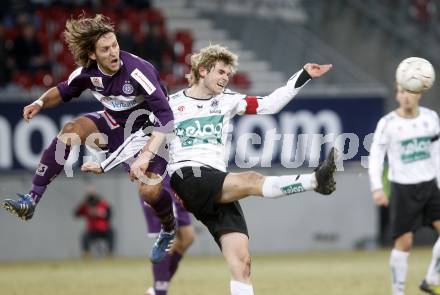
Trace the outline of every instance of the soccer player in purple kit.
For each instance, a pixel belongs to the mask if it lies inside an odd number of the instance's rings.
[[[172,195],[174,214],[176,221],[176,237],[169,251],[163,260],[152,265],[153,279],[153,287],[148,288],[145,295],[166,295],[172,278],[176,272],[179,264],[185,253],[192,243],[195,235],[189,212],[184,207],[180,200],[171,189],[169,175],[163,173],[163,190],[167,190]],[[145,145],[149,137],[144,128],[140,128],[137,132],[130,134],[121,145],[115,150],[102,162],[85,162],[80,169],[84,172],[89,172],[97,175],[108,172],[117,166],[122,164],[124,167],[129,166],[135,161],[138,156],[139,152]],[[149,237],[154,237],[160,234],[161,226],[160,222],[150,205],[146,204],[141,197],[140,200],[147,224]],[[168,152],[166,148],[157,151],[164,159],[168,159]],[[142,177],[140,181],[146,181]]]
[[[87,89],[91,90],[92,94],[105,108],[101,111],[85,114],[64,125],[61,131],[44,152],[34,176],[31,190],[16,200],[7,198],[1,205],[5,209],[23,219],[28,220],[32,218],[36,206],[42,197],[47,187],[60,173],[73,144],[85,144],[100,148],[104,142],[111,153],[124,142],[124,137],[142,127],[151,126],[148,141],[130,167],[130,180],[146,177],[152,181],[139,181],[139,194],[154,210],[160,220],[162,228],[158,238],[150,253],[150,260],[155,264],[164,259],[172,244],[175,236],[175,221],[172,209],[172,198],[168,189],[162,189],[162,177],[165,173],[167,163],[165,159],[157,155],[167,134],[173,131],[173,114],[168,103],[166,91],[160,82],[157,70],[149,63],[132,54],[120,50],[112,23],[108,17],[98,14],[91,19],[83,15],[67,21],[64,36],[75,61],[80,67],[73,71],[67,81],[62,82],[46,91],[41,97],[23,109],[23,117],[27,122],[37,115],[42,109],[55,107],[62,102],[67,102],[78,96]],[[151,112],[156,119],[150,120]]]
[[[195,234],[191,221],[190,213],[186,210],[180,202],[173,198],[174,212],[176,220],[176,237],[170,252],[160,263],[152,264],[153,282],[153,286],[146,291],[145,295],[167,295],[170,282],[177,270],[179,264],[184,255],[193,242]],[[156,237],[160,230],[160,223],[151,207],[141,200],[141,203],[147,224],[149,237]]]

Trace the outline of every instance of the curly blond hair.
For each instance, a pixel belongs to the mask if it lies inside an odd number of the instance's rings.
[[[94,62],[89,58],[89,54],[95,52],[96,47],[95,46],[99,38],[108,33],[115,33],[114,26],[110,19],[102,14],[98,14],[93,18],[87,18],[83,12],[77,19],[72,18],[66,22],[66,28],[64,32],[64,37],[70,51],[76,63],[81,66],[88,67]]]
[[[186,75],[188,81],[190,86],[198,84],[201,77],[200,74],[200,68],[204,68],[209,71],[213,68],[218,61],[222,61],[226,65],[232,66],[232,70],[234,74],[238,64],[238,56],[230,51],[229,51],[227,47],[224,47],[218,44],[214,45],[210,45],[201,49],[199,53],[194,53],[191,57],[191,69],[190,73]]]

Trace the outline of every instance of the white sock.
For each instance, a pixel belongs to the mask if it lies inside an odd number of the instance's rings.
[[[315,173],[309,174],[295,175],[273,176],[267,176],[263,184],[262,191],[263,197],[270,198],[275,198],[292,195],[293,194],[315,189],[317,184]]]
[[[404,291],[408,266],[408,261],[409,252],[405,252],[394,249],[391,252],[389,264],[391,269],[392,277],[392,295],[404,295]]]
[[[426,280],[428,284],[438,285],[439,283],[440,263],[440,238],[438,238],[432,249],[432,259],[427,272],[425,279]]]
[[[237,281],[231,280],[230,283],[231,295],[254,295],[253,289],[252,285],[244,283]]]

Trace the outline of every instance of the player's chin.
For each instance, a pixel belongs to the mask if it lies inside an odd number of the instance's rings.
[[[112,65],[111,69],[112,69],[113,72],[117,72],[120,68],[120,65],[118,64],[116,65]]]
[[[110,64],[110,68],[113,70],[111,71],[115,71],[115,72],[119,70],[120,66],[120,61],[118,60],[114,60],[116,61],[111,61]]]
[[[218,85],[217,85],[214,90],[213,92],[217,95],[221,93],[225,90],[225,87]]]

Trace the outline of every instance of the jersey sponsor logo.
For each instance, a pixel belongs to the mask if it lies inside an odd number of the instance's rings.
[[[102,82],[102,77],[90,77],[90,79],[92,83],[92,85],[96,87],[97,88],[104,88],[103,81]]]
[[[124,93],[128,95],[132,94],[134,90],[133,86],[129,83],[125,83],[127,84],[124,84],[122,89]]]
[[[143,96],[126,96],[120,95],[114,96],[116,95],[105,96],[97,92],[92,90],[92,93],[95,98],[99,101],[106,107],[112,110],[118,111],[130,109],[138,105],[143,102]]]
[[[305,190],[302,184],[300,183],[293,183],[295,184],[288,185],[281,188],[282,192],[287,195],[289,195],[297,193],[304,192]]]
[[[136,68],[131,74],[131,75],[144,89],[147,93],[149,95],[151,95],[156,89],[156,88],[153,84],[140,70]]]
[[[222,143],[223,115],[214,115],[212,116],[194,118],[188,119],[181,122],[177,123],[176,130],[176,134],[179,138],[181,142],[182,147],[189,147],[194,145],[203,144],[213,144],[217,145]]]
[[[426,137],[421,137],[405,140],[400,142],[401,146],[400,147],[400,153],[401,161],[406,164],[425,159],[430,158],[430,148],[431,140],[432,136],[424,136]]]

